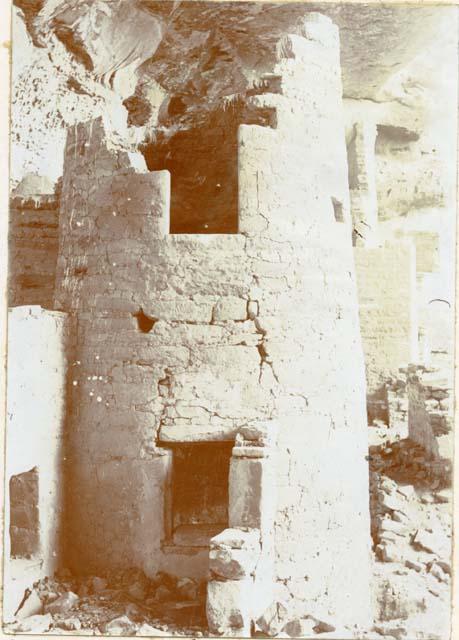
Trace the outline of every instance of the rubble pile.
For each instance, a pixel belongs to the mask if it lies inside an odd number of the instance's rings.
[[[397,480],[375,470],[384,468],[384,457],[372,456],[372,470],[370,479],[372,528],[373,548],[375,554],[374,573],[374,590],[375,630],[383,635],[398,638],[423,638],[431,640],[444,638],[448,636],[451,576],[452,525],[451,518],[452,488],[445,483],[445,476],[429,475],[430,469],[423,468],[423,459],[409,441],[404,441],[391,461],[392,466],[385,466],[392,471]],[[396,467],[400,460],[404,461],[402,469]],[[410,472],[414,482],[406,481]],[[394,452],[386,453],[386,460]]]
[[[429,422],[434,434],[437,438],[451,433],[453,422],[453,400],[454,394],[450,383],[447,378],[442,378],[437,370],[432,370],[423,369],[418,376],[418,383],[422,385],[423,393],[424,406],[429,418]]]
[[[393,434],[398,435],[402,438],[408,437],[408,417],[409,405],[405,379],[397,378],[390,381],[386,388],[387,396],[387,408],[390,428]]]
[[[373,420],[370,425],[369,436],[370,468],[376,472],[383,473],[397,481],[435,490],[449,486],[451,481],[452,461],[452,434],[453,414],[451,382],[437,369],[429,369],[423,366],[411,365],[400,370],[400,376],[387,381],[381,401],[380,415],[387,417]]]
[[[161,571],[152,578],[147,578],[141,570],[133,569],[113,573],[104,577],[96,576],[73,577],[68,570],[62,570],[54,577],[47,577],[34,584],[31,589],[27,589],[15,615],[16,620],[4,628],[12,633],[34,632],[39,633],[74,634],[80,632],[85,635],[152,636],[191,636],[198,637],[206,635],[205,601],[206,584],[191,578],[177,578]]]
[[[375,557],[374,570],[374,591],[375,631],[385,637],[427,639],[432,640],[448,637],[450,618],[452,530],[452,493],[451,482],[452,462],[451,437],[452,421],[451,384],[440,370],[411,365],[400,371],[400,376],[387,381],[380,402],[378,417],[371,422],[369,440],[371,533]]]
[[[370,470],[377,473],[382,473],[399,482],[409,483],[434,490],[445,488],[450,485],[452,464],[449,459],[437,459],[430,455],[420,446],[408,439],[381,444],[369,447]]]

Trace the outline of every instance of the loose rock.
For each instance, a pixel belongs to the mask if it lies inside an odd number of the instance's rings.
[[[46,605],[45,610],[47,613],[56,614],[64,613],[74,607],[79,600],[79,596],[72,592],[66,592],[56,600],[50,604]]]

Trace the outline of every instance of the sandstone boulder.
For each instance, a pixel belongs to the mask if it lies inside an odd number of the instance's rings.
[[[281,602],[273,602],[257,620],[257,624],[261,631],[270,637],[276,636],[283,628],[288,621],[287,617],[288,613],[287,606]]]
[[[113,619],[104,626],[104,633],[111,635],[126,636],[130,636],[135,634],[137,630],[137,625],[133,622],[126,616],[121,616]]]
[[[32,633],[39,634],[47,632],[50,628],[53,623],[53,617],[48,613],[43,615],[36,615],[30,616],[26,618],[18,623],[14,625],[14,633]]]
[[[46,605],[45,609],[46,613],[57,614],[64,613],[72,608],[78,602],[79,598],[75,593],[69,591],[65,593],[58,598],[50,604]]]
[[[35,589],[30,592],[30,593],[16,614],[16,618],[19,620],[22,620],[31,616],[39,615],[43,613],[43,606],[42,602]]]

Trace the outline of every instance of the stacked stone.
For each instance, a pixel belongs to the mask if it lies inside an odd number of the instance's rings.
[[[450,399],[451,390],[447,379],[442,379],[439,372],[435,370],[428,370],[423,367],[410,366],[406,371],[409,406],[409,436],[412,441],[422,446],[439,469],[443,468],[447,469],[452,460],[452,438],[451,434],[452,422],[452,413]]]
[[[451,462],[448,460],[432,458],[422,445],[418,445],[407,439],[396,442],[392,442],[379,446],[370,447],[370,465],[372,470],[384,473],[393,477],[399,478],[403,481],[412,482],[420,486],[436,490],[451,485]]]
[[[9,306],[38,305],[49,309],[53,308],[54,289],[58,248],[58,217],[59,199],[53,194],[38,194],[36,195],[13,195],[10,204],[9,233],[9,265],[8,302]]]
[[[249,113],[274,114],[264,125],[250,123],[239,126],[237,145],[239,233],[231,235],[168,235],[169,185],[166,172],[146,173],[127,152],[109,146],[100,122],[73,127],[68,137],[62,193],[58,305],[77,314],[78,335],[71,387],[71,466],[70,521],[73,543],[71,564],[90,568],[137,564],[150,574],[161,567],[187,575],[206,575],[210,554],[165,548],[165,498],[173,463],[173,446],[193,442],[235,441],[236,434],[272,421],[278,425],[277,463],[262,455],[266,446],[235,444],[229,477],[229,528],[260,528],[266,571],[260,567],[252,581],[252,602],[264,602],[263,587],[276,588],[272,599],[287,598],[290,611],[344,624],[368,624],[370,616],[369,587],[370,570],[367,443],[363,354],[360,339],[342,114],[338,30],[326,17],[311,13],[299,26],[300,35],[291,33],[280,43],[274,73],[260,84],[260,92],[247,97]],[[270,527],[232,518],[233,509],[253,499],[250,488],[260,482],[262,493],[271,491],[260,468],[270,467],[278,490],[277,498],[262,504],[259,518]],[[250,613],[222,626],[246,631]],[[215,580],[232,584],[235,592],[248,580]]]
[[[11,542],[10,556],[14,558],[30,558],[39,551],[39,523],[38,500],[38,473],[36,468],[12,477],[9,482],[10,486],[9,496],[10,498],[10,524],[9,531]]]
[[[406,381],[399,378],[390,382],[387,386],[387,400],[389,420],[390,429],[392,434],[396,434],[400,439],[408,437],[408,397],[406,387]]]
[[[396,480],[373,472],[371,479],[371,498],[372,532],[376,562],[373,576],[376,629],[381,633],[387,633],[387,629],[399,626],[401,637],[411,637],[412,631],[406,629],[410,616],[436,611],[436,624],[447,629],[449,622],[449,614],[451,562],[451,540],[452,536],[450,503],[452,495],[450,490],[435,491],[410,484],[408,478]]]
[[[274,555],[272,532],[276,507],[276,492],[273,454],[277,435],[274,423],[242,428],[237,435],[231,459],[229,483],[229,528],[213,538],[210,545],[209,567],[212,579],[208,582],[207,616],[210,630],[212,634],[239,637],[250,636],[252,623],[273,601]]]
[[[443,386],[424,385],[424,389],[425,407],[428,414],[433,433],[437,437],[445,435],[451,432],[452,426],[452,413],[451,409],[452,401],[452,390]]]

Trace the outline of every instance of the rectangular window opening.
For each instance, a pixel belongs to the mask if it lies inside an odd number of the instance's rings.
[[[228,487],[230,459],[233,443],[225,442],[210,443],[176,444],[172,446],[172,466],[168,491],[169,495],[166,501],[166,544],[178,547],[207,547],[210,539],[228,526]]]

